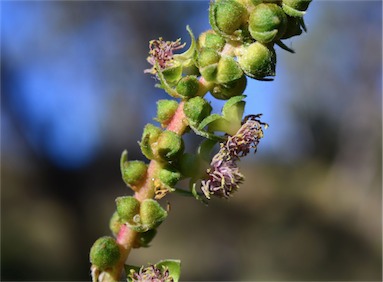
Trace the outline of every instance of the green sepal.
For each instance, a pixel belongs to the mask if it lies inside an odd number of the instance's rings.
[[[302,25],[301,24],[301,19],[303,22],[303,18],[299,18],[295,17],[287,16],[287,27],[285,32],[281,37],[280,39],[288,39],[292,37],[301,35],[302,33],[302,28],[301,30]]]
[[[242,95],[244,91],[246,88],[247,83],[247,79],[246,75],[242,75],[242,77],[232,82],[223,84],[215,84],[213,88],[210,91],[211,95],[217,99],[223,100],[227,100],[235,96]]]
[[[244,24],[248,17],[248,13],[246,9],[243,5],[238,2],[234,0],[222,0],[218,2],[210,1],[209,14],[209,21],[212,28],[216,33],[228,39],[235,41],[240,41],[243,37],[241,28]]]
[[[196,126],[205,118],[211,113],[212,109],[212,108],[209,102],[205,99],[201,97],[197,96],[197,97],[192,98],[185,102],[184,107],[184,113],[186,117],[188,120],[189,124]]]
[[[174,187],[181,177],[181,173],[175,168],[173,166],[167,165],[166,166],[161,169],[160,168],[159,174],[158,176],[160,181],[165,185],[167,186]]]
[[[156,200],[150,199],[146,199],[141,203],[140,212],[140,216],[141,222],[143,226],[148,227],[145,231],[156,228],[157,227],[164,221],[167,216],[167,212],[160,205]]]
[[[195,37],[192,31],[189,26],[188,24],[186,27],[191,39],[191,44],[188,50],[183,53],[173,55],[173,59],[181,63],[183,68],[187,68],[193,66],[194,64],[194,57],[196,50],[197,45],[196,42]]]
[[[178,282],[180,277],[181,267],[181,262],[180,260],[176,260],[168,259],[166,260],[162,260],[156,264],[156,267],[160,269],[167,269],[169,272],[169,276],[171,276],[172,277],[174,282]]]
[[[117,236],[120,229],[123,223],[117,212],[118,211],[115,211],[110,219],[109,223],[109,227],[111,231],[114,236]]]
[[[158,159],[165,161],[172,161],[176,159],[183,153],[184,147],[184,143],[182,137],[174,132],[169,130],[164,130],[161,134],[157,140],[156,151],[155,155]]]
[[[159,122],[161,122],[160,123],[162,127],[166,127],[170,121],[176,111],[178,107],[178,102],[174,100],[164,100],[166,99],[157,101],[157,117],[154,119]]]
[[[115,201],[116,201],[117,213],[120,219],[125,222],[132,223],[133,223],[133,219],[140,211],[140,203],[135,197],[129,196],[124,196],[120,197],[117,197]]]
[[[262,43],[269,43],[279,39],[286,31],[287,23],[287,19],[286,15],[280,6],[276,4],[266,3],[258,4],[251,13],[249,20],[249,31],[253,39],[254,39]]]
[[[144,162],[140,161],[127,161],[127,154],[128,156],[127,150],[124,150],[121,156],[120,161],[120,168],[122,176],[124,182],[134,190],[134,187],[140,183],[145,177],[147,170],[147,166]]]
[[[111,268],[118,263],[121,256],[119,246],[114,238],[108,236],[104,236],[96,240],[91,248],[90,253],[90,262],[97,267],[98,270],[104,271]]]
[[[154,153],[152,147],[152,146],[158,139],[162,132],[162,130],[152,124],[147,124],[144,128],[141,141],[139,144],[142,152],[147,158],[151,160],[154,159]]]
[[[311,1],[312,0],[283,0],[282,3],[282,7],[285,13],[290,16],[295,17],[302,17],[305,15],[305,11],[306,11]]]
[[[225,104],[222,110],[222,116],[217,114],[210,115],[201,122],[198,129],[201,130],[208,125],[208,131],[211,132],[217,131],[224,132],[230,135],[234,135],[238,130],[241,126],[241,122],[245,104],[242,100],[247,96],[242,95],[240,96],[235,96],[229,99]]]
[[[157,84],[155,85],[156,87],[164,89],[169,95],[175,98],[181,98],[181,97],[177,92],[176,90],[172,88],[172,87],[166,79],[162,71],[161,70],[159,65],[157,61],[155,64],[155,68],[159,71],[157,71],[157,76],[160,82],[160,84]],[[182,76],[182,69],[181,72],[178,78],[179,79],[174,81],[177,82]]]
[[[220,58],[220,60],[217,67],[217,74],[216,78],[217,82],[223,84],[232,82],[238,80],[243,74],[243,72],[241,68],[238,64],[233,57],[225,56]]]
[[[183,98],[188,99],[195,97],[198,92],[199,88],[199,82],[196,76],[193,76],[189,75],[184,77],[177,83],[176,90]]]

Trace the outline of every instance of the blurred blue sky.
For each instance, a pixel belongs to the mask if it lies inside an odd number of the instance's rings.
[[[111,107],[108,103],[111,93],[133,88],[137,92],[148,91],[155,85],[143,85],[144,79],[143,69],[138,69],[135,63],[139,61],[142,67],[145,63],[145,57],[126,58],[124,48],[137,48],[134,43],[136,31],[128,25],[121,28],[115,28],[119,21],[113,21],[113,14],[99,13],[97,17],[84,20],[74,28],[66,27],[65,22],[67,11],[58,2],[32,1],[4,1],[2,5],[2,46],[3,76],[9,75],[14,80],[7,80],[3,88],[3,99],[6,95],[6,107],[2,107],[1,118],[2,132],[2,145],[5,151],[17,151],[17,143],[13,126],[9,122],[8,113],[10,108],[23,122],[21,130],[25,132],[26,140],[34,149],[36,153],[45,155],[58,165],[65,167],[80,167],[90,162],[106,137],[101,127]],[[298,54],[290,54],[277,47],[278,62],[276,79],[272,82],[262,82],[248,79],[246,114],[257,113],[264,113],[264,120],[270,124],[260,154],[267,154],[286,145],[286,138],[292,135],[305,133],[295,124],[287,106],[293,93],[285,89],[289,76],[286,61],[299,54],[305,41],[311,40],[310,30],[315,30],[318,19],[325,10],[319,7],[326,4],[314,2],[315,8],[310,9],[305,19],[309,33],[285,42],[296,50]],[[196,34],[209,28],[207,20],[207,2],[196,2],[203,9],[198,13],[190,13],[188,18],[183,19],[192,27]],[[349,80],[345,65],[358,49],[353,47],[346,35],[338,34],[347,47],[344,52],[337,55],[337,63],[332,65]],[[305,144],[290,150],[284,150],[287,158],[297,158],[305,149]],[[106,61],[114,76],[118,75],[118,81],[126,81],[116,90],[112,84],[117,80],[108,78],[108,71],[103,71]],[[154,115],[154,105],[141,112],[149,122]],[[128,35],[131,37],[128,46],[120,44],[121,38]],[[132,97],[127,97],[126,104],[135,103]],[[128,127],[135,121],[120,121]],[[179,27],[180,34],[186,35],[185,27]],[[219,101],[212,102],[220,108],[223,103]],[[134,86],[127,81],[135,81]],[[378,12],[371,16],[379,17]],[[146,44],[138,48],[147,48]],[[73,1],[72,5],[79,4]]]

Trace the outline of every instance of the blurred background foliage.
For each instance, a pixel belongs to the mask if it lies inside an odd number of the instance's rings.
[[[130,264],[144,264],[166,258],[182,259],[182,280],[382,280],[382,117],[381,113],[382,93],[382,3],[378,1],[313,1],[305,18],[309,33],[287,42],[297,53],[291,54],[278,49],[277,77],[274,82],[251,81],[248,86],[247,113],[264,113],[263,119],[270,124],[256,156],[250,156],[240,165],[247,179],[240,191],[229,201],[212,201],[207,208],[193,199],[172,195],[163,202],[170,201],[171,215],[161,227],[150,248],[133,251],[129,259]],[[137,145],[143,126],[155,116],[155,100],[167,97],[164,92],[153,87],[155,82],[149,75],[144,75],[149,40],[161,36],[168,40],[183,39],[189,42],[185,27],[188,23],[197,35],[208,28],[208,1],[187,2],[183,1],[2,1],[1,9],[1,280],[89,280],[88,251],[94,240],[109,233],[108,220],[114,209],[114,197],[132,193],[124,186],[119,174],[119,158],[123,149],[128,149],[130,158],[143,159]],[[187,136],[187,143],[194,148],[199,138]],[[218,110],[222,104],[208,97]]]

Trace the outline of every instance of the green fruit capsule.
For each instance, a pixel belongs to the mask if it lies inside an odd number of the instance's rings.
[[[210,92],[215,98],[222,100],[227,100],[234,96],[242,95],[245,89],[246,89],[247,79],[245,75],[244,74],[241,78],[227,84],[216,84]]]
[[[135,198],[131,196],[124,196],[116,198],[117,213],[119,217],[122,221],[132,223],[135,215],[139,214],[140,208],[140,202]]]
[[[159,174],[159,178],[162,183],[170,187],[174,187],[177,183],[180,180],[181,176],[180,172],[175,168],[171,166],[168,165],[160,170]]]
[[[135,160],[134,161],[124,162],[122,169],[121,167],[122,173],[122,177],[124,181],[129,187],[133,188],[139,184],[143,181],[146,175],[147,169],[147,164],[141,161]]]
[[[199,123],[211,113],[212,109],[212,108],[208,101],[203,98],[198,96],[191,99],[185,102],[184,107],[184,111],[185,115],[191,124],[197,124]]]
[[[200,35],[198,43],[199,45],[199,49],[205,48],[209,48],[218,51],[222,51],[226,43],[225,39],[224,38],[217,34],[212,30],[208,30]]]
[[[172,131],[166,130],[162,132],[157,141],[156,152],[156,156],[160,159],[166,161],[171,161],[176,159],[182,154],[184,149],[184,145],[182,137]]]
[[[158,202],[152,199],[146,199],[141,203],[140,212],[140,216],[142,225],[145,226],[147,230],[153,229],[157,227],[164,221],[167,216],[167,212],[160,206]]]
[[[166,127],[170,121],[176,111],[178,107],[178,105],[177,101],[173,100],[159,100],[157,103],[157,116],[156,121],[160,122],[162,127]]]
[[[261,80],[267,80],[266,77],[271,76],[275,76],[276,58],[275,50],[271,47],[269,47],[258,42],[256,42],[242,48],[238,57],[238,62],[245,74],[253,78]]]
[[[282,36],[286,30],[287,24],[287,18],[285,14],[282,9],[277,4],[261,4],[257,5],[251,13],[249,20],[249,31],[252,37],[256,40],[262,43],[267,43],[278,40]]]
[[[220,56],[214,49],[210,48],[205,48],[201,50],[201,51],[198,55],[198,61],[199,71],[206,81],[215,81],[217,73],[217,66],[220,59]]]
[[[213,28],[216,27],[218,33],[222,33],[226,35],[232,35],[236,31],[246,22],[248,15],[246,8],[238,2],[234,0],[223,0],[215,2],[211,5],[210,9],[213,9],[210,15],[210,23]]]
[[[308,8],[309,5],[312,0],[283,0],[282,3],[282,7],[285,13],[290,16],[295,17],[303,17],[305,13],[305,12]]]
[[[90,253],[90,262],[94,265],[100,270],[103,271],[113,267],[113,266],[117,264],[120,258],[120,251],[119,247],[114,238],[106,236],[100,238],[95,242],[91,248]]]
[[[152,147],[159,137],[161,135],[162,131],[161,129],[157,127],[152,124],[147,124],[144,128],[141,141],[139,144],[142,152],[148,159],[154,159],[154,155]]]
[[[239,79],[243,74],[243,72],[241,68],[238,64],[233,57],[225,56],[220,59],[220,60],[217,67],[217,75],[216,79],[218,83],[222,84],[229,83],[233,82]]]
[[[194,97],[197,93],[199,88],[199,82],[196,76],[189,75],[184,77],[179,81],[177,85],[176,90],[181,96],[187,99]]]

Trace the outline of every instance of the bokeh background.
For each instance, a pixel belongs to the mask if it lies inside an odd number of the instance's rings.
[[[313,1],[305,18],[309,32],[286,42],[297,52],[291,55],[277,47],[277,78],[272,82],[250,81],[247,90],[247,113],[264,113],[263,120],[270,124],[255,156],[249,156],[240,164],[247,181],[231,200],[212,201],[207,208],[193,199],[170,195],[164,202],[169,201],[172,207],[170,215],[160,228],[150,248],[132,251],[129,264],[144,264],[166,258],[182,259],[182,280],[284,280],[381,281],[382,277],[382,21],[382,3],[378,1]],[[98,237],[110,234],[107,221],[114,210],[114,197],[131,194],[120,179],[119,158],[122,151],[127,148],[131,159],[143,159],[137,145],[144,125],[154,118],[156,100],[166,98],[164,92],[154,87],[155,80],[144,73],[149,40],[161,36],[168,40],[182,39],[190,43],[185,27],[188,23],[196,35],[209,28],[208,17],[208,1],[109,1],[1,1],[1,280],[89,280],[89,248]],[[187,135],[187,143],[193,148],[200,139]],[[223,104],[207,96],[218,112]]]

